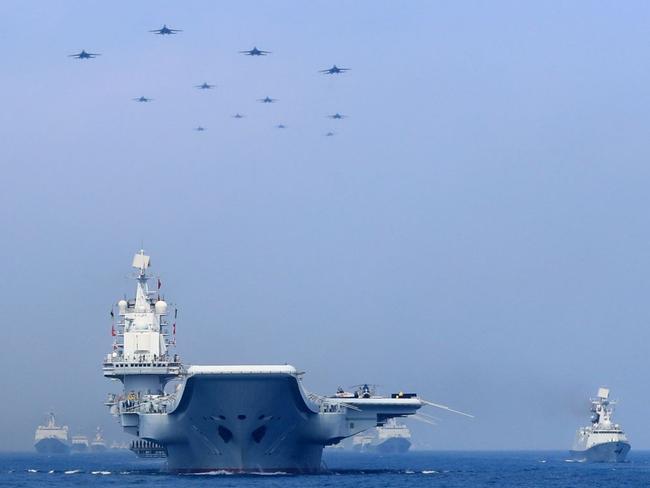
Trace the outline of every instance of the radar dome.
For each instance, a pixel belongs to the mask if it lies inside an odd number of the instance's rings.
[[[166,315],[168,306],[166,302],[162,300],[160,300],[155,303],[155,313],[158,315]]]
[[[125,315],[126,313],[127,305],[127,301],[123,299],[119,301],[118,304],[119,315]]]

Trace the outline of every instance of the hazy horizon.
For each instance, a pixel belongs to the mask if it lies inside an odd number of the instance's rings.
[[[606,385],[620,401],[615,416],[629,435],[633,450],[650,448],[644,409],[650,394],[637,376],[648,360],[650,272],[649,184],[650,74],[646,58],[650,5],[644,2],[335,2],[85,1],[55,2],[10,0],[0,3],[2,74],[0,130],[4,141],[0,185],[1,262],[0,301],[4,315],[1,391],[6,398],[0,418],[0,450],[30,450],[34,431],[50,407],[72,431],[90,434],[101,424],[108,439],[127,439],[102,403],[107,392],[118,389],[101,375],[101,359],[111,350],[110,305],[135,289],[128,276],[132,255],[144,244],[167,299],[178,306],[177,351],[189,364],[289,363],[306,372],[304,386],[326,395],[340,386],[376,382],[384,394],[404,389],[477,416],[472,420],[431,410],[441,420],[436,428],[410,421],[416,443],[432,449],[569,449],[577,428],[589,422],[588,399]],[[164,25],[184,30],[176,36],[156,36],[147,31]],[[255,46],[273,53],[256,59],[237,53]],[[92,61],[68,58],[82,49],[103,54]],[[336,77],[317,73],[335,64],[352,70]],[[212,91],[193,88],[204,81],[217,85]],[[350,116],[342,121],[325,117],[337,111]],[[279,100],[274,105],[256,102],[267,95]],[[139,96],[152,97],[151,104],[132,101]]]

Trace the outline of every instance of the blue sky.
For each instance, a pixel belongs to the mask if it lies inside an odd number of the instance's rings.
[[[0,449],[29,449],[34,427],[51,406],[74,430],[90,432],[100,423],[112,438],[119,432],[101,402],[115,387],[101,377],[100,358],[111,349],[109,306],[134,287],[126,278],[131,257],[143,241],[169,300],[179,306],[178,351],[189,363],[289,362],[306,371],[305,386],[323,394],[360,381],[379,383],[385,392],[403,389],[478,415],[474,422],[444,414],[438,428],[413,424],[418,443],[437,449],[569,448],[575,428],[587,421],[587,397],[606,384],[621,401],[618,415],[636,448],[650,447],[644,412],[650,397],[639,374],[647,368],[650,274],[648,215],[650,80],[647,58],[650,7],[644,2],[210,2],[44,2],[7,1],[0,3],[0,106],[0,226],[0,297],[4,318],[1,388],[4,395]],[[146,32],[165,24],[185,31],[165,38]],[[66,56],[84,49],[103,54],[95,60],[77,61]],[[336,78],[316,72],[333,64],[353,69]],[[252,59],[236,52],[256,46],[274,54]],[[338,111],[351,117],[333,122],[324,116]],[[192,86],[207,81],[218,87],[201,92]],[[268,95],[280,101],[268,106],[255,101]],[[156,99],[147,105],[130,100],[142,95]]]

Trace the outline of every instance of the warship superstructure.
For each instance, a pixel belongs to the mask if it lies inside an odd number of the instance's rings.
[[[117,319],[113,326],[113,351],[104,358],[103,376],[123,382],[123,393],[109,395],[106,404],[118,419],[125,431],[151,443],[166,453],[168,470],[174,472],[193,472],[220,469],[236,471],[288,471],[311,472],[320,470],[323,447],[387,422],[391,418],[411,415],[426,404],[436,406],[412,393],[396,393],[386,397],[364,392],[357,394],[338,393],[329,397],[307,392],[302,383],[303,373],[289,365],[186,365],[169,349],[175,345],[176,311],[172,314],[168,305],[159,295],[159,290],[148,290],[150,258],[142,250],[134,256],[136,295],[134,300],[120,300],[117,304]],[[168,317],[175,317],[171,326]]]
[[[597,397],[591,400],[591,424],[578,430],[576,436],[573,448],[570,452],[572,459],[583,462],[623,462],[631,447],[624,432],[619,424],[615,424],[612,419],[614,401],[609,400],[609,388],[599,388]]]
[[[54,412],[50,412],[47,417],[47,424],[38,426],[35,433],[34,447],[39,453],[48,454],[66,454],[70,452],[70,440],[68,426],[57,426]]]

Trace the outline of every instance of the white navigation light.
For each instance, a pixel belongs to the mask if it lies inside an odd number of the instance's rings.
[[[598,396],[599,398],[608,399],[609,394],[609,390],[610,389],[601,387],[598,391]]]
[[[132,267],[139,269],[144,270],[148,268],[150,263],[150,256],[145,255],[143,251],[141,251],[141,252],[134,255]]]
[[[119,315],[123,315],[122,316],[126,314],[127,306],[127,301],[123,299],[118,302],[118,311]]]

